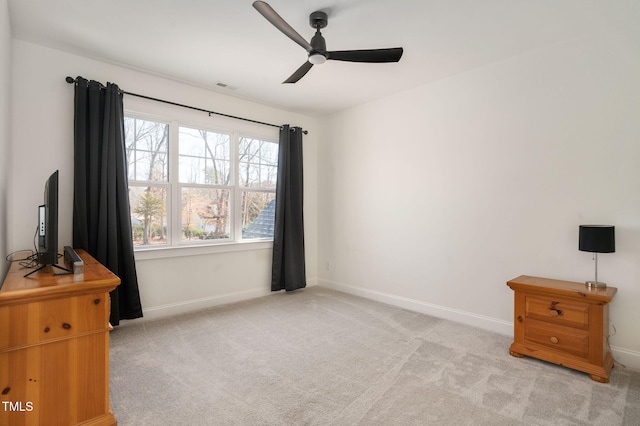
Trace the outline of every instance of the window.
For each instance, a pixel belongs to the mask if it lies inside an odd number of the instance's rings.
[[[125,138],[127,151],[133,246],[145,247],[197,245],[252,240],[272,240],[275,208],[275,188],[277,177],[278,143],[274,140],[246,135],[238,131],[224,131],[161,120],[144,118],[129,114],[125,117]]]
[[[124,124],[128,164],[129,194],[131,213],[132,230],[134,245],[155,245],[168,243],[167,232],[168,228],[167,215],[168,210],[169,178],[168,168],[169,162],[169,124],[158,122],[125,117]]]
[[[273,239],[273,224],[275,212],[275,192],[277,177],[278,145],[270,142],[242,137],[239,142],[239,179],[241,189],[241,207],[240,212],[242,219],[242,228],[243,238],[268,238]]]

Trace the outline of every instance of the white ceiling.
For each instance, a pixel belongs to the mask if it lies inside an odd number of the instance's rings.
[[[322,31],[329,50],[404,47],[404,55],[398,64],[367,64],[332,61],[316,66],[297,84],[280,84],[306,60],[306,52],[265,20],[252,6],[251,0],[9,0],[12,37],[57,49],[149,72],[228,94],[306,114],[322,115],[425,84],[553,44],[593,34],[605,27],[637,25],[626,21],[625,11],[634,0],[270,0],[269,4],[308,41],[314,33],[308,22],[309,13],[321,9],[329,14],[329,26]],[[219,88],[218,83],[228,84],[228,89]]]

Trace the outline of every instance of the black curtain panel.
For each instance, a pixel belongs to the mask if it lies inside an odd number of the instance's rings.
[[[271,290],[276,291],[282,290],[291,291],[306,287],[304,235],[303,212],[303,178],[302,129],[298,127],[291,128],[285,124],[280,131],[275,216]]]
[[[131,319],[143,317],[133,251],[128,190],[126,152],[124,137],[124,121],[122,93],[116,84],[108,83],[106,87],[97,82],[78,77],[75,82],[74,163],[73,247],[86,251],[120,278],[122,283],[111,294],[111,310],[110,321],[112,325],[118,325],[121,319]]]

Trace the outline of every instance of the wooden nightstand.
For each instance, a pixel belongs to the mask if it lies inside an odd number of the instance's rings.
[[[515,291],[514,310],[514,341],[510,348],[510,354],[516,357],[529,356],[588,373],[593,380],[608,384],[609,375],[614,363],[608,344],[608,306],[617,291],[616,287],[590,288],[582,283],[548,279],[523,275],[507,282],[508,286]]]

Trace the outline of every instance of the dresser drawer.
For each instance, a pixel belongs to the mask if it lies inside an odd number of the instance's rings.
[[[589,325],[589,304],[548,297],[527,295],[525,303],[525,314],[526,318],[535,319],[577,328],[588,329]]]
[[[0,328],[0,352],[13,348],[26,346],[50,340],[57,340],[71,337],[96,330],[107,330],[108,323],[109,301],[108,294],[93,294],[80,296],[5,306],[0,307],[0,324],[7,325]]]
[[[530,320],[525,323],[525,342],[535,343],[568,354],[574,355],[585,359],[589,357],[589,332],[568,327],[560,326],[540,321]]]

